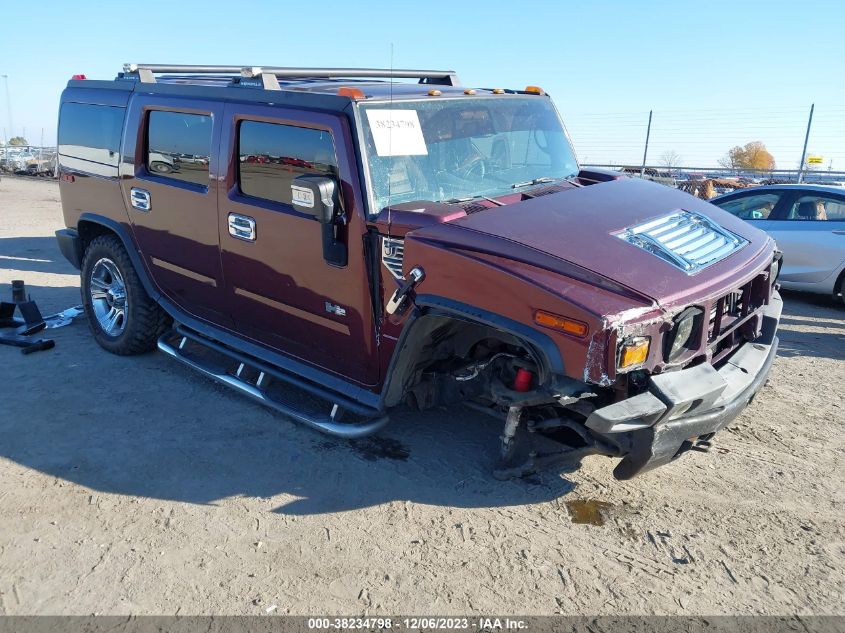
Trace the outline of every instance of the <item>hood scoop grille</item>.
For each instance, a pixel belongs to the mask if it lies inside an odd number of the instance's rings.
[[[747,240],[728,231],[706,216],[689,211],[681,210],[660,218],[631,227],[619,233],[618,237],[633,245],[643,249],[679,268],[688,274],[693,274],[704,268],[724,259],[747,244]]]

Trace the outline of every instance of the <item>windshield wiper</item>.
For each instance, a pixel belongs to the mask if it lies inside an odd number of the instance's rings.
[[[529,181],[521,182],[510,185],[513,189],[545,183],[554,182],[555,180],[559,180],[559,178],[545,177],[540,177]]]
[[[515,189],[534,185],[559,181],[564,181],[579,187],[585,186],[583,184],[573,179],[573,175],[568,177],[560,177],[556,178],[548,177],[542,177],[527,181],[514,184],[511,187]]]
[[[445,202],[450,204],[467,202],[472,200],[479,199],[483,199],[492,203],[498,206],[505,206],[505,203],[483,195],[478,195],[474,196],[470,196],[461,198],[456,198],[445,200]]]

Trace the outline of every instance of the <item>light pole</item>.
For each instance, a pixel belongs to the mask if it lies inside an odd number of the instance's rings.
[[[814,109],[814,104],[811,105],[805,136],[802,153],[797,182],[802,184],[803,179],[805,163],[807,159],[806,154],[808,141],[811,129]]]
[[[7,114],[9,126],[9,134],[14,135],[13,121],[9,88],[8,81],[8,74],[4,74],[0,76],[4,79],[5,85],[6,100],[7,110]]]
[[[652,122],[652,117],[653,111],[650,110],[648,120],[648,124],[643,157],[642,165],[640,173],[640,177],[643,178],[646,165],[648,147],[650,135],[650,131]]]

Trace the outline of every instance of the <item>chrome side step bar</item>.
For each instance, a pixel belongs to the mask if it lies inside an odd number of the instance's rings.
[[[387,424],[389,417],[382,413],[364,421],[345,423],[338,420],[345,403],[333,402],[329,414],[312,414],[270,396],[266,390],[268,375],[298,387],[297,381],[258,362],[227,348],[223,347],[178,327],[176,332],[168,332],[160,337],[157,344],[159,350],[201,373],[297,421],[330,435],[350,439],[366,436],[375,432]],[[207,347],[228,357],[238,365],[234,375],[228,374],[188,357],[183,353],[189,340],[199,345]],[[245,366],[253,367],[260,373],[254,385],[240,377]],[[168,340],[177,337],[179,342],[175,347]],[[354,413],[361,413],[360,409]]]

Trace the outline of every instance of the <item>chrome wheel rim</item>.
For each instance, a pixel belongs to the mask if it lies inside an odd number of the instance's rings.
[[[103,332],[112,337],[119,336],[124,330],[126,325],[128,306],[125,282],[116,264],[108,258],[102,258],[96,262],[92,269],[89,286],[90,298],[94,314]]]

